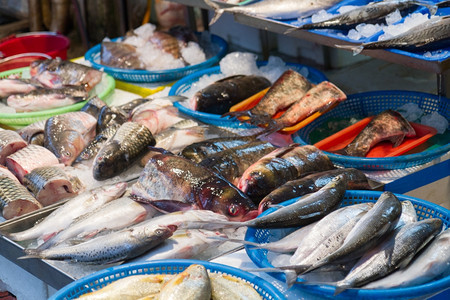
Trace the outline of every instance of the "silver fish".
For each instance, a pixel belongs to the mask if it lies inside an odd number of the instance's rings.
[[[0,98],[5,98],[11,95],[16,94],[21,94],[28,93],[39,88],[39,85],[37,85],[33,83],[28,79],[16,78],[2,78],[4,79],[0,79]]]
[[[104,186],[94,190],[83,193],[71,199],[54,211],[43,220],[34,226],[24,231],[10,234],[9,237],[16,241],[30,240],[39,238],[45,241],[65,228],[80,216],[103,205],[108,202],[121,196],[125,191],[127,184],[122,182],[114,185]]]
[[[45,119],[33,123],[25,127],[20,129],[18,132],[27,143],[32,144],[36,144],[42,146],[44,145],[44,134],[46,119]]]
[[[6,159],[6,157],[27,146],[27,142],[17,133],[15,131],[9,130],[2,130],[4,131],[0,131],[0,164],[4,166]]]
[[[2,214],[5,219],[10,219],[38,209],[42,208],[42,205],[30,194],[26,188],[16,181],[8,177],[0,177],[0,209]]]

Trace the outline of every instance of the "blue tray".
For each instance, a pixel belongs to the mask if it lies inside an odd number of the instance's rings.
[[[398,299],[425,298],[438,293],[450,287],[450,276],[424,284],[412,287],[404,288],[378,289],[374,290],[362,289],[351,289],[343,292],[333,298],[340,299]],[[419,220],[430,218],[440,218],[443,222],[444,229],[450,227],[450,211],[438,205],[413,197],[395,194],[400,201],[410,200],[414,206]],[[246,233],[245,240],[256,243],[265,243],[278,240],[283,237],[282,230],[273,230],[248,228]],[[374,202],[378,199],[382,192],[374,191],[347,190],[344,198],[341,207],[366,202]],[[263,249],[256,249],[250,246],[246,246],[246,251],[251,260],[259,267],[264,268],[273,267],[267,259],[267,255],[268,251]],[[335,291],[335,287],[328,285],[294,285],[293,289],[304,289],[307,291],[331,298]],[[267,273],[279,280],[285,282],[285,277],[284,273]],[[284,206],[291,204],[299,198],[291,199],[280,204]],[[276,208],[270,208],[259,216],[264,216],[276,210]]]
[[[98,44],[87,51],[84,58],[89,61],[95,69],[100,69],[109,74],[116,79],[124,81],[133,82],[149,83],[150,82],[164,82],[173,81],[192,73],[212,66],[218,63],[223,56],[228,52],[228,45],[226,41],[217,35],[211,34],[211,40],[214,51],[214,53],[207,53],[207,57],[210,57],[205,61],[195,65],[190,65],[182,68],[163,70],[147,71],[149,70],[131,70],[106,66],[99,63],[100,59],[101,44]],[[113,39],[114,42],[122,38]]]
[[[153,274],[178,274],[188,267],[193,264],[200,264],[206,267],[208,271],[216,273],[227,274],[250,283],[261,296],[265,300],[282,300],[287,298],[282,293],[271,284],[263,279],[250,273],[242,271],[236,268],[216,263],[208,262],[197,260],[168,259],[166,260],[156,260],[147,262],[131,263],[119,266],[108,268],[94,273],[71,283],[54,294],[50,299],[52,300],[75,299],[86,293],[102,288],[112,282],[122,278],[134,275]]]
[[[449,120],[450,120],[450,100],[444,97],[425,93],[408,91],[375,91],[348,95],[347,100],[342,103],[332,110],[326,113],[298,131],[292,136],[294,141],[303,145],[310,144],[310,134],[317,128],[331,118],[365,118],[365,117],[378,114],[387,109],[395,109],[409,102],[417,104],[426,114],[436,111]],[[395,157],[377,158],[365,158],[340,155],[324,151],[333,162],[337,165],[361,169],[374,170],[381,170],[400,169],[420,165],[428,162],[450,151],[450,143],[445,145],[441,146],[415,154],[404,155]]]
[[[256,128],[256,127],[247,123],[240,123],[237,119],[228,117],[221,118],[221,115],[206,113],[192,110],[182,105],[178,102],[174,102],[174,106],[178,108],[180,112],[193,117],[205,123],[223,127],[238,128]],[[192,83],[197,82],[203,75],[220,74],[220,66],[215,67],[209,68],[204,70],[198,71],[176,82],[171,88],[169,92],[169,96],[180,95],[184,93],[190,89]],[[292,63],[286,63],[286,65],[299,72],[303,68],[308,69],[308,74],[307,79],[316,84],[327,80],[325,75],[317,69],[304,65]],[[258,67],[265,65],[268,62],[257,62]]]

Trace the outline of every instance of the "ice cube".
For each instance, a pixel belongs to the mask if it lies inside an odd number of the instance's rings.
[[[311,21],[312,23],[321,22],[329,19],[335,15],[329,13],[323,9],[319,11],[311,16]]]
[[[153,34],[156,29],[156,27],[154,24],[146,23],[139,27],[135,29],[134,28],[134,33],[146,41],[150,40],[149,39]]]
[[[230,76],[240,74],[247,75],[254,74],[258,74],[258,69],[256,63],[257,56],[255,54],[247,52],[232,52],[225,56],[220,62],[220,68],[222,73],[226,76]]]
[[[280,58],[275,56],[270,56],[268,60],[268,64],[265,66],[261,66],[259,69],[259,74],[257,74],[265,77],[273,83],[275,81],[288,69],[285,62]]]
[[[350,29],[347,35],[348,38],[354,40],[359,40],[361,38],[361,34],[355,29],[351,29],[351,31]]]
[[[399,10],[398,9],[393,12],[389,14],[385,17],[386,23],[388,25],[394,25],[392,24],[396,23],[402,19],[402,17]]]
[[[447,119],[436,111],[435,111],[430,114],[425,115],[420,119],[420,123],[424,125],[430,126],[435,128],[439,134],[442,134],[447,130],[449,123]]]
[[[205,54],[201,48],[197,43],[193,42],[189,42],[186,47],[181,48],[181,53],[183,58],[188,64],[192,65],[200,63],[206,60],[206,58]]]
[[[371,36],[381,30],[381,26],[377,24],[360,24],[356,26],[356,30],[361,34],[361,36],[366,38]]]

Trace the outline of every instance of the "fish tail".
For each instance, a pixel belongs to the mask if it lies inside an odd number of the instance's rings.
[[[206,4],[211,7],[214,11],[215,13],[209,24],[210,25],[214,24],[220,17],[223,14],[224,10],[225,9],[220,8],[220,6],[213,2],[209,0],[204,0],[205,4]]]
[[[429,11],[430,15],[435,15],[439,7],[439,3],[435,4],[431,4],[423,2],[424,1],[418,0],[420,1],[415,1],[415,4],[426,7]]]
[[[268,124],[264,131],[260,135],[267,136],[280,130],[284,128],[285,126],[284,124],[275,120],[271,120]]]
[[[333,296],[337,296],[338,295],[346,290],[351,287],[350,285],[346,284],[342,284],[342,285],[338,283],[339,284],[335,287],[335,291],[333,295]]]
[[[257,115],[250,115],[250,117],[249,121],[252,125],[256,125],[269,124],[273,121],[270,116],[266,115],[259,114]]]
[[[350,50],[352,50],[354,56],[360,53],[364,49],[364,45],[363,44],[357,45],[342,45],[336,44],[335,46],[338,48]]]
[[[17,258],[20,259],[38,258],[41,258],[41,254],[40,256],[41,251],[37,249],[26,249],[25,251],[26,255]]]
[[[248,110],[243,110],[245,111],[240,111],[228,112],[222,115],[221,114],[221,118],[228,117],[233,118],[237,118],[245,116],[250,116],[250,111]]]
[[[283,34],[287,35],[292,33],[293,32],[298,30],[302,28],[302,26],[298,26],[300,27],[294,27],[290,28],[285,31],[284,32]]]

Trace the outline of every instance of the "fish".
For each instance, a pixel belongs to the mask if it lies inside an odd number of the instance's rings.
[[[306,94],[294,103],[278,118],[270,121],[267,127],[267,132],[274,132],[283,128],[295,125],[296,124],[316,112],[323,112],[347,99],[346,94],[335,85],[328,81],[323,81],[316,85],[306,92]]]
[[[10,155],[6,159],[6,165],[9,170],[18,178],[20,182],[23,182],[25,175],[29,173],[36,168],[40,167],[60,165],[59,164],[58,158],[50,151],[44,147],[36,145],[29,145]]]
[[[187,146],[197,142],[205,140],[207,128],[201,125],[194,125],[196,126],[189,127],[179,128],[172,126],[155,136],[156,143],[155,147],[163,148],[173,153],[178,153]],[[185,120],[197,124],[196,122],[189,120]]]
[[[20,183],[20,182],[17,178],[9,169],[4,166],[0,165],[0,177],[8,177],[10,178],[18,183]]]
[[[255,125],[265,124],[278,112],[288,108],[290,106],[296,101],[305,95],[307,91],[311,89],[312,85],[310,81],[302,75],[294,70],[290,69],[284,72],[270,87],[266,93],[258,103],[252,108],[248,110],[231,112],[228,112],[222,115],[236,118],[246,116],[250,118],[249,122]]]
[[[190,109],[202,112],[221,115],[227,113],[232,106],[271,86],[271,82],[264,77],[255,75],[234,75],[219,80],[196,92],[190,99],[188,105]]]
[[[200,162],[204,159],[214,154],[219,153],[228,149],[244,145],[257,140],[257,135],[251,135],[249,136],[221,137],[209,139],[199,142],[194,143],[185,147],[180,153],[180,155],[196,163]]]
[[[219,17],[225,12],[234,13],[238,13],[248,15],[254,15],[259,17],[284,20],[287,19],[301,18],[310,16],[323,9],[327,9],[339,2],[336,0],[320,0],[312,2],[299,1],[295,0],[267,0],[243,6],[238,6],[227,8],[222,8],[217,4],[210,0],[204,0],[207,5],[214,9],[215,13],[209,24],[211,25],[216,22]]]
[[[127,69],[145,69],[144,63],[140,60],[138,55],[136,51],[136,47],[127,43],[117,42],[103,41],[101,44],[101,56],[100,54],[101,64],[103,65],[116,68]]]
[[[25,249],[26,256],[21,257],[21,259],[30,258],[42,258],[42,259],[84,263],[89,264],[108,264],[122,261],[136,257],[157,246],[172,235],[177,228],[173,225],[169,224],[165,226],[158,225],[154,226],[143,226],[137,225],[107,234],[99,236],[82,243],[68,246],[63,245],[43,250],[35,249]]]
[[[145,299],[144,297],[155,297],[159,294],[164,283],[171,279],[175,275],[167,274],[144,274],[140,275],[130,275],[116,280],[97,290],[82,295],[78,298],[87,300],[91,299],[100,300],[112,300],[135,299]]]
[[[435,279],[450,274],[450,229],[446,229],[440,233],[419,253],[414,258],[412,262],[405,268],[397,270],[389,275],[374,281],[361,287],[365,289],[385,289],[397,287],[407,287],[416,286],[430,282]]]
[[[161,300],[189,299],[204,300],[211,300],[211,284],[207,270],[203,265],[197,264],[192,264],[182,272],[176,275],[164,285],[158,297]]]
[[[12,95],[7,98],[7,105],[13,108],[18,112],[29,112],[46,110],[61,107],[65,107],[86,100],[89,96],[87,90],[82,86],[65,86],[60,88],[44,89],[40,89],[32,91],[26,94],[18,94]]]
[[[37,81],[49,88],[59,88],[70,85],[84,86],[88,92],[93,89],[97,84],[101,82],[104,73],[100,71],[88,66],[72,62],[67,60],[63,60],[59,58],[54,59],[39,60],[33,61],[30,65],[30,74],[32,79]]]
[[[44,207],[57,202],[65,198],[72,197],[83,191],[84,187],[80,180],[76,177],[70,176],[61,168],[57,166],[48,166],[33,169],[32,171],[24,176],[23,184],[29,189],[36,198]]]
[[[219,174],[232,183],[235,183],[249,166],[263,156],[277,149],[270,143],[262,141],[256,141],[233,148],[225,150],[219,153],[214,154],[202,160],[199,165],[207,168]]]
[[[70,199],[65,203],[56,209],[41,221],[32,227],[23,231],[8,234],[8,237],[15,241],[21,241],[37,239],[47,240],[68,226],[77,218],[121,196],[125,191],[127,187],[127,184],[123,182],[116,183],[118,184],[104,186],[85,192]]]
[[[44,146],[55,154],[59,161],[67,166],[72,164],[77,157],[95,136],[96,119],[91,115],[85,112],[70,112],[64,114],[53,116],[48,119],[45,126],[45,139]]]
[[[29,144],[35,144],[40,146],[44,146],[44,136],[45,124],[47,120],[48,119],[44,119],[33,123],[18,130],[19,135]]]
[[[177,39],[173,36],[165,32],[159,31],[155,31],[152,36],[149,37],[149,41],[154,44],[157,48],[165,52],[170,54],[176,59],[182,58],[181,53],[181,49]]]
[[[131,121],[138,123],[145,126],[155,135],[159,133],[173,125],[185,119],[178,116],[178,109],[174,107],[171,100],[164,98],[159,98],[142,104],[133,109],[131,113]]]
[[[256,208],[252,201],[236,187],[218,175],[206,168],[200,166],[182,157],[165,154],[155,154],[147,163],[138,180],[132,187],[132,194],[138,201],[148,202],[160,209],[166,211],[178,210],[181,208],[210,210],[222,214],[231,219],[239,220],[255,217],[254,213]]]
[[[62,230],[39,246],[39,249],[46,249],[62,243],[70,243],[70,239],[86,240],[96,236],[101,233],[110,231],[119,230],[141,222],[158,214],[156,210],[149,205],[144,204],[134,201],[130,197],[126,196],[106,203],[74,219],[70,226]]]
[[[363,172],[354,168],[345,168],[343,169],[336,169],[319,172],[315,172],[295,180],[289,181],[274,190],[264,197],[259,204],[259,213],[261,213],[271,206],[282,202],[291,199],[302,196],[306,194],[314,192],[321,188],[333,178],[339,174],[343,174],[347,177],[348,183],[347,190],[366,190],[370,189],[367,177]]]
[[[5,165],[6,159],[8,156],[23,148],[27,146],[27,142],[16,132],[11,130],[2,130],[4,131],[0,131],[0,163],[1,165]]]
[[[91,98],[86,102],[86,104],[79,110],[90,114],[94,117],[98,119],[99,113],[100,115],[100,110],[105,106],[107,106],[107,104],[101,99],[97,96],[95,96]]]
[[[324,153],[312,145],[300,146],[294,144],[290,146],[280,148],[264,156],[248,168],[241,177],[237,185],[239,189],[251,197],[264,197],[276,188],[291,180],[296,179],[302,175],[312,172],[329,170],[334,168],[332,163]]]
[[[96,132],[101,132],[109,127],[113,125],[121,125],[127,121],[129,119],[127,114],[119,108],[117,107],[109,107],[105,105],[101,108],[99,113],[97,117],[97,123]]]
[[[108,140],[98,152],[94,159],[93,166],[93,175],[96,180],[105,180],[119,174],[130,167],[135,162],[139,160],[146,152],[148,146],[155,146],[155,141],[153,136],[149,129],[144,126],[134,122],[126,122],[118,128],[113,137]]]
[[[372,23],[382,18],[398,9],[400,11],[416,6],[424,6],[428,8],[431,14],[435,15],[437,8],[435,5],[431,5],[420,1],[402,0],[391,0],[387,1],[370,2],[366,5],[358,6],[351,10],[332,17],[324,21],[304,24],[297,27],[293,30],[302,29],[328,29],[326,28],[334,29],[345,28],[362,23]],[[292,32],[290,29],[287,33]]]
[[[8,220],[39,209],[43,207],[30,193],[27,189],[15,180],[8,177],[0,177],[0,210],[4,218]]]
[[[442,227],[442,220],[437,218],[431,218],[422,220],[417,222],[405,225],[393,233],[392,236],[381,243],[375,248],[364,255],[356,264],[347,276],[342,280],[336,283],[335,295],[340,293],[349,288],[361,286],[369,282],[387,275],[393,272],[394,270],[403,268],[408,265],[415,255],[438,234]]]
[[[394,228],[394,230],[402,226],[418,221],[418,217],[415,209],[414,206],[411,201],[407,200],[401,202],[402,206],[402,212],[399,219]]]
[[[28,79],[18,78],[2,78],[4,79],[0,79],[0,99],[9,97],[10,95],[19,94],[25,94],[40,88],[40,86],[39,85],[32,82]]]
[[[392,142],[394,147],[399,146],[403,141],[405,137],[413,137],[417,134],[414,129],[406,119],[398,112],[389,109],[375,116],[365,128],[346,146],[342,149],[336,151],[337,154],[352,156],[363,157],[377,144],[382,141],[388,141]]]
[[[117,107],[128,115],[129,115],[133,109],[140,105],[150,101],[152,100],[148,98],[137,98],[119,106]]]
[[[210,272],[209,275],[211,286],[212,294],[211,299],[217,300],[238,299],[255,299],[253,300],[263,299],[259,293],[256,290],[252,284],[243,280],[227,274]]]
[[[369,42],[356,45],[334,45],[338,48],[352,50],[354,55],[361,53],[362,50],[394,48],[395,49],[403,49],[412,51],[425,50],[432,50],[435,48],[443,48],[443,45],[439,42],[448,43],[450,36],[450,16],[446,16],[442,17],[431,18],[427,21],[411,28],[407,31],[392,38],[380,41]]]

